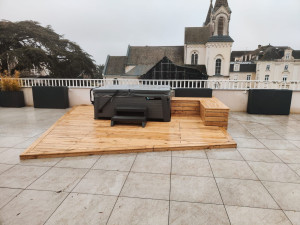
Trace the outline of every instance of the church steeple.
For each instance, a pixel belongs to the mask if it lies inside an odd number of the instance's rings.
[[[213,31],[213,36],[229,36],[229,26],[231,14],[232,13],[227,0],[216,0],[211,16]]]
[[[213,11],[215,12],[220,8],[223,6],[230,11],[228,12],[232,12],[231,11],[229,7],[228,1],[226,0],[216,0],[215,4],[214,9]]]
[[[204,24],[204,26],[207,26],[211,21],[211,16],[213,9],[213,5],[212,0],[210,0],[210,5],[206,19],[206,20]]]

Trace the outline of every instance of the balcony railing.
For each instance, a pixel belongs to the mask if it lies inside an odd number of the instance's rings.
[[[286,89],[300,91],[300,81],[262,81],[228,80],[150,80],[128,79],[46,79],[24,78],[20,78],[19,80],[21,87],[44,86],[67,86],[71,88],[89,88],[100,87],[106,85],[169,85],[172,89],[183,88],[210,88],[214,89],[237,90],[260,89]]]

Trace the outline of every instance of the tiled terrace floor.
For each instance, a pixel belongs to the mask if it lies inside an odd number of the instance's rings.
[[[282,116],[266,116],[248,115],[244,113],[231,113],[230,118],[229,132],[238,143],[238,149],[152,153],[105,156],[97,156],[19,161],[19,154],[54,123],[67,110],[46,110],[30,108],[14,109],[0,108],[0,224],[24,225],[57,224],[66,224],[153,225],[177,224],[182,225],[228,225],[262,225],[300,224],[300,115]]]

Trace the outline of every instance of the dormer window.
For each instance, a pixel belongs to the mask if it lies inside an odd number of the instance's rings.
[[[270,71],[270,65],[267,65],[266,68],[267,71]]]
[[[236,72],[240,71],[240,64],[234,64],[234,71]]]
[[[287,82],[287,80],[288,76],[286,75],[284,75],[283,78],[283,82]]]
[[[284,70],[287,71],[288,71],[289,66],[287,65],[285,65]]]
[[[285,58],[287,59],[285,60],[289,60],[290,58],[290,53],[287,53]]]
[[[198,63],[198,56],[197,52],[193,52],[192,56],[191,57],[191,64],[193,65],[197,65]]]

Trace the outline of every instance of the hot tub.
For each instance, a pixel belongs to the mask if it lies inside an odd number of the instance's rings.
[[[93,93],[94,100],[92,101],[94,105],[94,119],[109,119],[114,116],[115,108],[120,107],[143,107],[147,108],[147,120],[157,120],[167,122],[171,121],[171,102],[170,98],[171,94],[170,86],[155,86],[151,85],[147,86],[129,85],[110,85],[92,89],[90,93]]]

